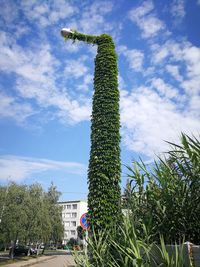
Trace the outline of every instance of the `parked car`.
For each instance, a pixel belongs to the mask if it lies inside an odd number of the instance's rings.
[[[65,244],[63,245],[62,246],[63,249],[68,249],[67,245]]]
[[[55,246],[50,246],[49,249],[52,250],[57,250],[57,247]]]
[[[21,245],[16,245],[14,248],[14,255],[23,255],[23,254],[27,256],[36,254],[37,252],[37,250],[29,246]]]

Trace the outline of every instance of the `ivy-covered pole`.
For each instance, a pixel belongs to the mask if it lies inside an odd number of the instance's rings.
[[[118,77],[117,56],[115,52],[115,46],[111,36],[104,34],[96,36],[85,35],[69,29],[62,29],[61,34],[67,39],[76,40],[98,45],[97,54],[95,60],[94,89],[91,125],[91,147],[88,174],[89,193],[88,198],[88,219],[95,229],[103,229],[112,225],[121,219],[121,202],[120,179],[121,170],[120,153],[120,126],[119,103]]]

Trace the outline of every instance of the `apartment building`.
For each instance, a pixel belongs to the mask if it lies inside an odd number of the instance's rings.
[[[80,224],[80,218],[82,215],[83,214],[87,212],[87,201],[82,200],[78,200],[76,201],[71,201],[59,202],[59,206],[60,204],[62,207],[62,217],[64,228],[64,233],[63,244],[66,244],[69,239],[72,238],[77,238],[77,230],[76,232],[77,226],[81,225]]]

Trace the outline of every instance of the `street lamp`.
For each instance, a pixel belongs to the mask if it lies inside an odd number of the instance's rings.
[[[69,28],[62,28],[61,31],[61,35],[65,38],[67,38],[69,35],[75,33]]]
[[[115,50],[115,45],[110,35],[104,34],[97,36],[83,34],[72,30],[68,28],[63,28],[61,31],[61,35],[66,39],[76,40],[97,45],[97,54],[95,59],[94,90],[92,110],[91,129],[91,147],[88,174],[88,183],[89,187],[88,202],[88,219],[95,229],[103,229],[112,225],[118,222],[122,219],[120,202],[121,198],[120,183],[121,170],[120,153],[120,125],[119,102],[118,78],[117,57]]]

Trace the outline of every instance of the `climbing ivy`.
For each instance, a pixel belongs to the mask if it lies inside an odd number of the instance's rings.
[[[88,35],[80,33],[76,31],[74,31],[70,33],[69,32],[68,36],[65,37],[65,40],[72,39],[74,43],[76,40],[85,42],[89,44],[97,44],[97,40],[98,36]]]
[[[117,58],[115,51],[115,46],[111,36],[104,34],[97,36],[91,36],[75,32],[68,35],[68,39],[82,41],[97,45],[97,54],[95,60],[94,89],[92,113],[91,126],[91,147],[88,174],[89,193],[88,198],[88,217],[94,228],[105,228],[116,222],[121,216],[121,212],[120,201],[121,197],[120,188],[120,175],[121,171],[120,154],[120,126],[119,103],[118,77]]]

